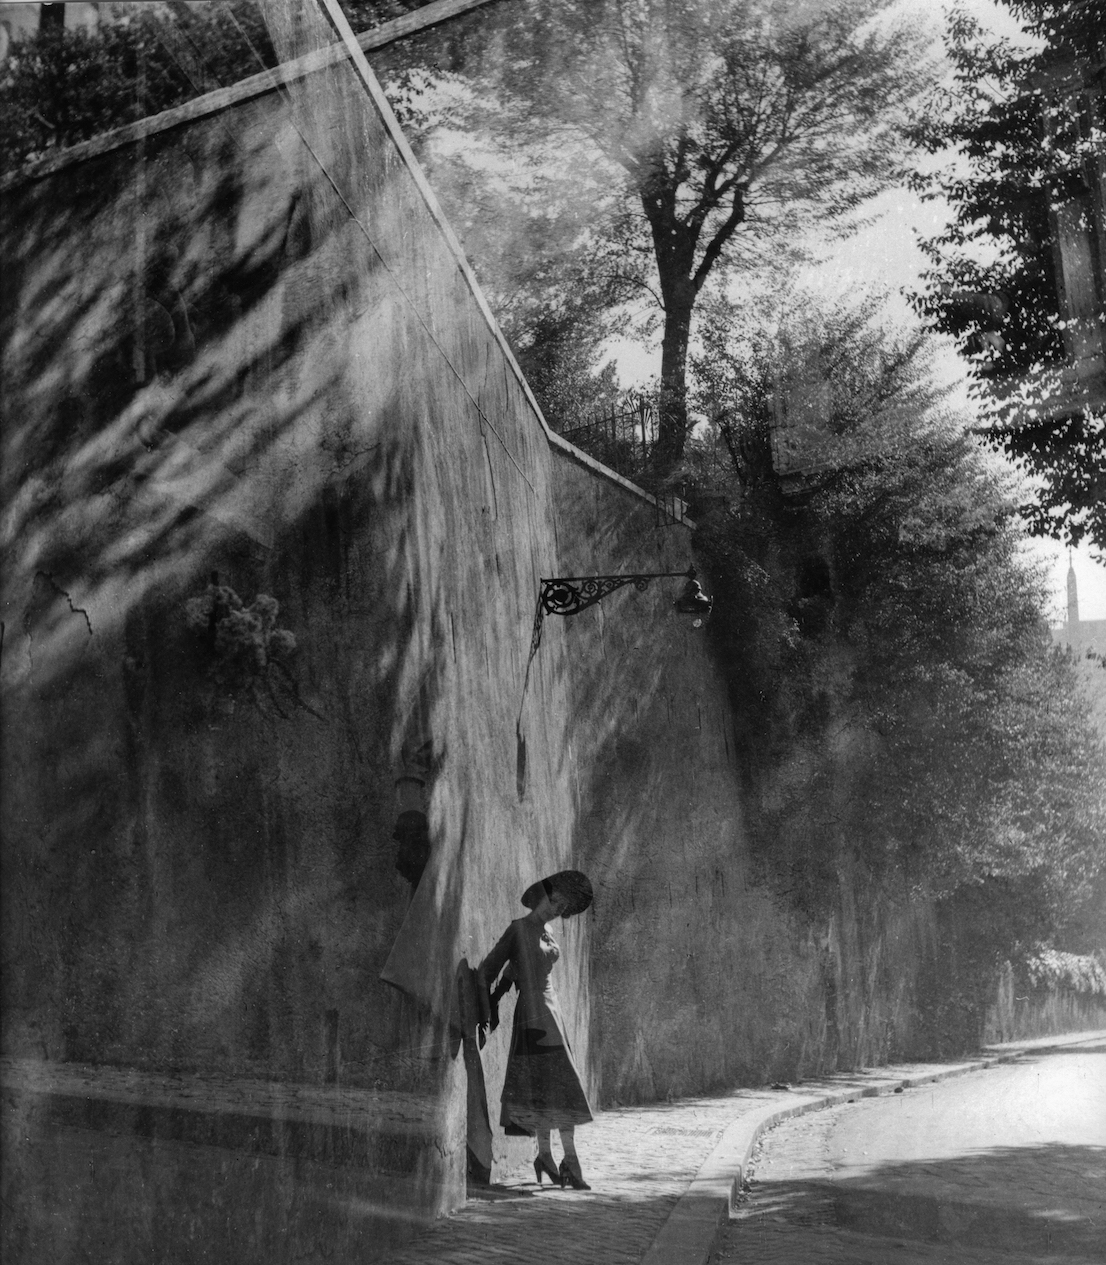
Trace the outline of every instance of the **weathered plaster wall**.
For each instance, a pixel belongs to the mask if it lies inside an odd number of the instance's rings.
[[[415,1222],[464,1198],[465,1066],[447,1026],[455,969],[487,952],[538,875],[576,864],[596,880],[594,910],[564,926],[558,982],[575,1047],[597,1102],[661,1097],[880,1057],[906,1030],[912,964],[924,927],[847,906],[815,936],[754,883],[744,846],[728,706],[704,639],[671,611],[678,581],[625,590],[571,620],[547,618],[540,650],[527,667],[540,576],[687,568],[690,532],[663,522],[650,502],[572,456],[549,437],[406,160],[348,64],[339,63],[280,89],[87,150],[8,187],[3,200],[3,759],[4,1047],[17,1089],[4,1160],[6,1244],[24,1259],[146,1259],[206,1240],[236,1260],[261,1231],[249,1208],[266,1207],[264,1252],[282,1260],[324,1237],[329,1251],[385,1249]],[[212,675],[212,648],[186,619],[213,570],[246,600],[272,594],[299,649],[288,665],[232,699]],[[418,746],[429,761],[430,863],[414,895],[394,869],[395,778]],[[510,1014],[482,1052],[491,1116],[497,1120]],[[496,1173],[518,1172],[529,1151],[495,1133]]]
[[[23,1059],[339,1087],[373,1094],[422,1094],[426,1151],[413,1181],[425,1214],[464,1198],[464,1077],[444,1027],[455,968],[490,948],[531,880],[571,861],[571,821],[560,740],[565,708],[563,658],[551,643],[531,674],[525,795],[518,795],[516,732],[539,572],[556,567],[548,438],[395,146],[349,68],[339,64],[309,82],[313,113],[295,88],[242,103],[7,189],[4,199],[5,630],[3,673],[5,1053]],[[289,682],[275,672],[254,698],[226,699],[210,679],[211,651],[186,625],[186,608],[214,570],[247,601],[270,593],[298,644]],[[430,744],[432,858],[414,899],[394,868],[395,779],[404,747]],[[6,1163],[6,1180],[33,1206],[35,1165]],[[568,978],[565,1002],[581,1031],[586,998]],[[407,995],[379,979],[393,949]],[[48,1212],[27,1234],[51,1234]]]

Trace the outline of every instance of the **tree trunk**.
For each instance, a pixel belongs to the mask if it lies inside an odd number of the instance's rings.
[[[680,278],[667,284],[662,283],[662,291],[665,302],[665,316],[662,340],[661,391],[658,412],[658,434],[652,462],[652,472],[657,479],[669,476],[682,458],[688,431],[687,386],[687,358],[695,290],[689,278]]]
[[[662,157],[657,157],[650,165],[650,176],[640,187],[642,207],[651,229],[661,298],[664,311],[660,398],[658,402],[658,434],[651,465],[652,480],[659,484],[673,472],[683,456],[687,435],[687,359],[692,315],[697,295],[697,288],[693,280],[695,253],[699,229],[681,220],[676,201],[677,178],[668,169]]]

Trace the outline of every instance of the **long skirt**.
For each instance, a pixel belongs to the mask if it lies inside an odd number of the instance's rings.
[[[508,1135],[533,1135],[540,1130],[559,1129],[590,1122],[593,1118],[571,1051],[559,1033],[549,1033],[545,1029],[518,1025],[514,1029],[502,1096],[500,1123]]]

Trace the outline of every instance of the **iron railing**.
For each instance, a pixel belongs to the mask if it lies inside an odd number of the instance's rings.
[[[652,397],[641,393],[631,393],[619,401],[581,421],[566,425],[553,420],[553,428],[567,440],[624,477],[639,481],[648,470],[657,438],[658,418],[656,403]]]

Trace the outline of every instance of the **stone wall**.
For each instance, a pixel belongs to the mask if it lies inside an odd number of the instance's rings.
[[[5,1054],[42,1063],[336,1087],[376,1095],[383,1128],[404,1129],[401,1094],[421,1096],[424,1153],[411,1179],[427,1215],[464,1199],[465,1080],[447,1027],[455,969],[490,948],[531,880],[571,861],[572,817],[559,764],[566,670],[553,638],[532,673],[530,696],[544,703],[528,737],[526,793],[518,793],[517,728],[539,573],[557,569],[549,439],[445,234],[381,116],[344,62],[289,86],[73,154],[4,191],[4,467],[6,504],[3,675]],[[297,652],[284,663],[242,674],[211,629],[190,627],[212,572],[249,605],[262,593],[280,603],[275,626],[294,635]],[[396,777],[420,769],[434,849],[415,894],[395,870]],[[568,979],[569,1011],[582,1030],[585,1000]],[[5,1170],[25,1197],[33,1164]],[[380,979],[389,958],[404,991]]]
[[[597,881],[600,895],[591,919],[592,1042],[604,1097],[610,1101],[641,1101],[885,1061],[911,1039],[913,979],[933,933],[926,908],[856,909],[863,897],[852,875],[840,874],[838,908],[823,927],[809,928],[757,878],[746,846],[732,712],[704,631],[693,631],[671,610],[670,594],[656,583],[645,594],[625,593],[566,623],[562,632],[571,665],[569,728],[577,802],[574,853]],[[634,559],[656,516],[651,508],[562,459],[553,478],[561,556],[569,574],[584,573],[609,557]],[[653,527],[652,554],[677,570],[690,561],[681,531]]]
[[[212,97],[59,156],[9,181],[3,197],[3,760],[4,1042],[9,1093],[4,1168],[6,1248],[23,1260],[116,1259],[182,1259],[201,1240],[232,1260],[263,1241],[251,1208],[264,1207],[264,1252],[291,1260],[304,1242],[381,1253],[422,1220],[463,1201],[474,1048],[459,1046],[454,977],[490,949],[535,877],[574,864],[596,883],[594,909],[563,926],[558,988],[595,1103],[642,1100],[877,1060],[904,1038],[924,916],[858,915],[852,887],[826,928],[804,928],[754,880],[745,847],[729,705],[703,635],[672,611],[678,580],[625,589],[572,619],[549,618],[531,656],[535,604],[542,576],[687,569],[690,529],[549,434],[398,131],[344,59],[303,75],[283,72],[258,89]],[[427,812],[432,853],[416,887],[397,874],[393,824],[414,803]],[[506,1021],[481,1054],[493,1126],[506,1058]],[[493,1131],[494,1175],[521,1174],[530,1149]],[[210,606],[212,577],[240,597],[259,622]]]

